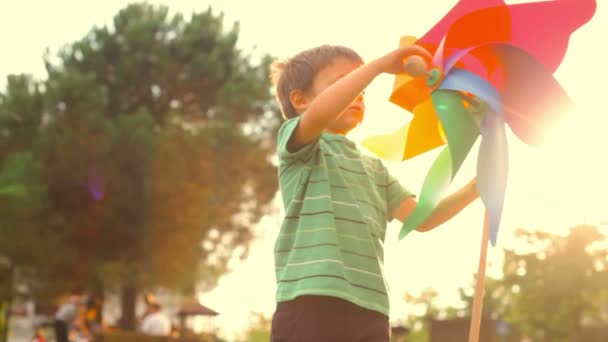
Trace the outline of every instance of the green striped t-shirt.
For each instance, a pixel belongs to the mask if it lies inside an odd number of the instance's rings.
[[[384,256],[383,245],[388,221],[392,219],[391,214],[411,193],[403,188],[387,171],[379,159],[361,155],[353,142],[341,135],[324,133],[314,142],[293,153],[287,151],[287,143],[299,121],[297,117],[284,122],[278,133],[279,181],[285,212],[285,217],[275,244],[274,254],[277,283],[276,302],[290,300],[302,295],[327,295],[343,299],[365,308],[389,315],[388,289],[383,270]]]

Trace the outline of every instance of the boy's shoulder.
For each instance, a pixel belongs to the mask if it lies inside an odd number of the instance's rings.
[[[377,176],[383,175],[388,173],[388,170],[380,158],[362,153],[361,154],[361,159],[364,165],[367,167]]]
[[[374,165],[380,168],[385,168],[384,162],[378,157],[377,156],[372,154],[364,147],[360,144],[356,144],[356,148],[360,155],[361,160],[365,162],[366,163]]]

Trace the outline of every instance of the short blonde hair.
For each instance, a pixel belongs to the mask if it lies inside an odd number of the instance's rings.
[[[289,119],[299,115],[290,100],[290,93],[294,90],[299,90],[303,92],[309,91],[315,77],[321,70],[329,65],[338,57],[343,57],[356,62],[363,63],[361,56],[353,50],[347,47],[330,45],[323,45],[300,52],[292,57],[282,61],[275,61],[271,66],[271,75],[272,81],[275,86],[277,100],[280,106],[284,118]]]

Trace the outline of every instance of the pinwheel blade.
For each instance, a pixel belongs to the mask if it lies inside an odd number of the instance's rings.
[[[389,160],[395,160],[399,161],[409,159],[435,148],[445,144],[446,142],[440,131],[440,123],[436,113],[432,101],[431,97],[424,101],[414,108],[414,116],[411,122],[400,129],[390,134],[384,135],[372,136],[363,140],[362,144],[369,150],[380,157]]]
[[[452,22],[446,33],[447,37],[446,46],[453,48],[463,48],[483,45],[491,43],[507,43],[518,47],[530,53],[552,73],[556,70],[565,55],[570,37],[575,30],[583,25],[593,17],[597,7],[596,0],[539,1],[520,4],[505,4],[501,1],[494,2],[482,0],[461,0],[456,7],[467,7],[468,13],[460,11],[461,16]],[[491,52],[486,50],[477,50],[473,54],[482,59],[485,65],[491,69],[496,62],[491,56]],[[471,2],[484,3],[485,6],[477,6]],[[482,27],[493,27],[489,30],[478,29]],[[425,40],[427,35],[420,39]]]
[[[496,90],[490,83],[475,74],[462,69],[454,68],[445,78],[438,89],[449,90],[456,90],[468,92],[473,94],[481,99],[491,107],[493,111],[502,115],[503,107],[499,93]]]
[[[425,43],[438,45],[443,37],[445,36],[451,26],[461,18],[469,13],[488,7],[504,5],[504,0],[462,0],[457,2],[455,6],[432,28],[423,36],[420,39],[421,42]],[[476,31],[482,31],[478,28],[484,26],[476,26]],[[491,23],[488,27],[492,27]],[[489,32],[493,30],[485,30]]]
[[[413,112],[414,116],[410,124],[411,125],[408,134],[403,159],[406,160],[445,144],[446,142],[440,131],[440,123],[434,106],[432,96],[428,98],[415,107]]]
[[[488,212],[489,217],[490,237],[493,246],[496,244],[499,226],[501,218],[507,181],[508,167],[508,153],[504,119],[495,113],[488,113],[484,118],[482,122],[481,131],[482,140],[480,146],[477,167],[477,188],[481,198]]]
[[[362,145],[382,159],[393,161],[399,161],[403,160],[404,152],[410,124],[408,123],[392,134],[371,136],[362,140]]]
[[[431,91],[426,85],[426,79],[425,75],[414,77],[406,73],[400,73],[395,76],[392,93],[389,99],[393,103],[410,112],[413,112],[416,106],[421,102],[429,98]],[[413,45],[417,40],[417,38],[412,36],[401,36],[399,47],[403,47]]]
[[[448,147],[441,152],[431,167],[425,179],[421,192],[420,199],[417,206],[404,223],[399,235],[400,239],[424,222],[432,213],[452,182],[453,178],[462,164],[479,135],[479,129],[472,116],[464,105],[460,93],[455,91],[440,91],[433,92],[432,99],[435,110],[442,123],[448,142]]]
[[[557,122],[574,106],[566,93],[548,69],[531,55],[524,51],[511,45],[501,44],[493,44],[492,49],[500,61],[502,74],[504,79],[500,94],[503,103],[505,119],[512,131],[524,142],[528,144],[537,145],[543,143],[545,133]]]
[[[444,49],[445,43],[445,36],[441,41],[437,49],[433,55],[432,62],[433,65],[438,66],[442,66],[444,65],[444,61],[445,47]]]
[[[448,74],[457,63],[468,54],[470,53],[470,51],[474,48],[470,47],[471,48],[461,49],[455,52],[446,59],[444,66],[444,74]]]
[[[549,70],[553,73],[560,64],[568,47],[568,42],[573,32],[591,19],[596,11],[597,0],[589,0],[537,1],[521,4],[505,4],[505,0],[460,0],[438,23],[415,43],[426,47],[433,51],[447,34],[446,50],[459,49],[500,42],[512,44],[529,52]],[[476,50],[473,54],[482,61],[485,66],[491,68],[496,65],[487,50]],[[489,30],[479,29],[484,27],[493,27]]]
[[[479,135],[479,128],[470,112],[463,104],[463,99],[459,92],[455,91],[438,90],[433,93],[432,98],[438,116],[446,135],[452,158],[452,177],[455,176],[459,169]]]
[[[405,221],[400,231],[399,238],[400,240],[426,220],[436,207],[443,194],[450,185],[452,178],[452,158],[449,147],[445,147],[440,153],[430,169],[424,181],[418,204],[414,210]]]

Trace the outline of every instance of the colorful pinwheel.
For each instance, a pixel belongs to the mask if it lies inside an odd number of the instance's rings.
[[[421,75],[397,75],[390,100],[413,114],[413,119],[409,124],[391,135],[370,137],[362,143],[369,149],[384,159],[406,160],[447,143],[431,167],[424,181],[417,207],[404,224],[400,234],[400,239],[424,221],[433,211],[479,136],[481,136],[477,165],[477,187],[487,212],[491,243],[496,243],[503,205],[507,179],[508,157],[505,124],[525,143],[535,145],[542,141],[542,132],[569,109],[571,101],[552,75],[561,62],[566,51],[570,35],[593,16],[596,6],[595,0],[563,0],[507,5],[501,0],[462,0],[432,29],[420,39],[409,37],[402,38],[401,45],[417,44],[432,52],[433,58],[430,65],[420,68],[421,61],[410,60],[412,70],[421,69]]]

